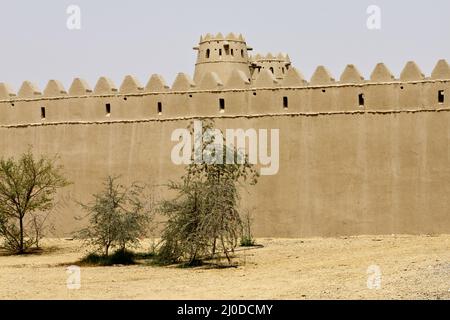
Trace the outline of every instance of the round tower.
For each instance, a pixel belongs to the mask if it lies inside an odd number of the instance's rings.
[[[242,70],[250,80],[250,67],[248,51],[252,50],[252,48],[248,47],[242,35],[237,36],[232,33],[229,34],[225,37],[220,33],[215,36],[208,34],[205,36],[200,38],[200,42],[198,46],[193,49],[198,51],[198,54],[194,76],[194,82],[199,83],[207,72],[215,72],[224,84],[227,81],[234,69]]]
[[[282,80],[285,76],[291,65],[291,62],[289,56],[281,53],[275,56],[270,53],[265,56],[258,54],[250,58],[252,78],[256,78],[260,71],[266,69],[272,72],[277,80]]]

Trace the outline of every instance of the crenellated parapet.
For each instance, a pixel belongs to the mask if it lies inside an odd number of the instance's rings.
[[[318,66],[308,82],[298,69],[294,67],[287,69],[283,78],[277,77],[270,69],[262,68],[254,78],[248,78],[244,72],[234,69],[227,81],[223,81],[216,72],[207,72],[197,84],[187,73],[179,73],[171,86],[167,85],[162,75],[153,74],[145,86],[134,76],[130,75],[126,76],[118,87],[110,78],[103,76],[99,78],[93,89],[86,81],[80,78],[75,78],[70,86],[69,90],[65,89],[61,81],[57,80],[50,80],[43,91],[39,89],[37,85],[28,80],[23,83],[16,94],[9,83],[0,83],[0,102],[4,102],[16,100],[30,100],[63,97],[119,95],[132,95],[165,94],[185,92],[219,91],[236,90],[251,90],[260,88],[271,89],[304,88],[339,87],[356,85],[361,86],[371,86],[391,84],[398,84],[440,82],[450,81],[450,67],[445,59],[438,61],[430,76],[426,77],[415,62],[411,61],[407,62],[399,77],[395,77],[384,63],[378,63],[367,80],[361,75],[356,66],[351,64],[346,66],[338,81],[325,66]]]
[[[283,80],[291,65],[290,57],[286,54],[280,53],[276,56],[271,53],[269,53],[266,55],[257,54],[250,57],[251,70],[252,78],[255,79],[262,70],[269,70],[274,76],[278,80]]]
[[[0,83],[0,125],[11,125],[29,123],[46,123],[70,121],[93,121],[106,122],[114,120],[167,119],[190,116],[213,117],[266,115],[321,114],[343,112],[430,110],[442,110],[450,108],[450,67],[446,60],[439,60],[429,77],[425,75],[414,61],[407,62],[399,76],[395,77],[384,63],[378,63],[366,79],[354,64],[347,65],[339,77],[335,78],[325,66],[318,66],[309,80],[293,66],[287,54],[248,55],[249,48],[241,35],[229,34],[225,37],[221,34],[213,36],[209,34],[201,37],[198,49],[199,55],[194,79],[184,73],[179,73],[172,84],[168,86],[162,75],[151,75],[145,86],[133,75],[127,75],[118,87],[109,77],[101,76],[93,87],[81,78],[75,78],[67,91],[59,80],[50,80],[43,91],[30,81],[25,81],[16,93],[8,83]],[[208,49],[222,49],[222,59],[219,50],[216,56],[209,52],[209,61],[205,61]]]

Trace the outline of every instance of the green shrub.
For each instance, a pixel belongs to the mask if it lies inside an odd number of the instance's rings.
[[[148,228],[153,216],[152,211],[152,200],[151,195],[147,194],[146,186],[141,185],[135,182],[128,188],[117,182],[118,178],[109,176],[104,183],[104,189],[100,192],[93,195],[94,199],[92,203],[88,204],[84,204],[80,203],[81,207],[88,213],[84,218],[89,218],[89,225],[76,233],[76,237],[84,240],[87,245],[94,248],[95,252],[103,251],[104,255],[108,256],[111,249],[118,249],[124,253],[128,247],[135,247],[139,245],[139,239],[147,235]]]
[[[126,251],[118,250],[112,254],[108,256],[102,255],[95,253],[91,253],[86,256],[79,261],[79,265],[98,266],[102,266],[125,265],[131,265],[136,264],[135,258],[136,254],[131,251],[125,250]]]
[[[251,247],[256,246],[256,242],[253,238],[249,237],[242,237],[241,239],[240,246],[243,247]]]

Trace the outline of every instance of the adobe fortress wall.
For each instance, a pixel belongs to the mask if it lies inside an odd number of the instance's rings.
[[[274,72],[264,69],[250,77],[241,70],[232,70],[227,80],[222,80],[217,73],[206,70],[198,84],[185,74],[179,74],[170,88],[160,75],[153,75],[145,87],[133,77],[128,75],[119,88],[105,77],[101,77],[93,90],[82,79],[75,79],[67,92],[58,81],[50,81],[43,93],[27,80],[16,95],[7,84],[0,84],[0,148],[2,157],[17,156],[31,145],[36,154],[59,154],[69,179],[74,183],[59,195],[60,205],[55,224],[58,234],[68,234],[79,226],[73,217],[82,213],[70,199],[85,201],[100,188],[101,179],[110,174],[122,174],[128,181],[145,180],[158,185],[181,176],[183,168],[172,163],[170,156],[172,147],[171,134],[174,129],[186,127],[192,119],[213,118],[219,128],[280,129],[280,162],[278,175],[261,177],[258,184],[243,194],[242,206],[253,213],[256,236],[275,237],[293,237],[407,233],[448,233],[450,228],[450,69],[446,61],[440,60],[430,77],[425,77],[414,62],[409,62],[397,80],[382,63],[377,65],[369,80],[364,80],[355,67],[350,64],[336,81],[324,67],[318,67],[309,83],[295,68],[290,67],[283,79],[277,79]]]

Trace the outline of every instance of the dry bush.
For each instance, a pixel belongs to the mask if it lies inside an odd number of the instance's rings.
[[[242,164],[210,163],[193,163],[186,166],[186,171],[180,182],[171,182],[168,186],[170,190],[176,191],[177,195],[174,199],[163,201],[160,207],[160,211],[169,218],[162,235],[162,246],[159,252],[160,259],[166,263],[171,263],[187,261],[189,265],[194,265],[205,258],[214,258],[219,253],[224,255],[231,264],[230,253],[234,252],[234,248],[237,246],[242,229],[242,223],[239,212],[239,187],[241,183],[248,182],[252,185],[256,184],[258,175],[250,163],[246,155],[239,154],[244,160]],[[223,143],[223,154],[224,160],[231,151],[236,160],[238,156],[238,150],[231,150]],[[203,150],[215,142],[212,140],[205,140],[202,146]],[[211,121],[202,129],[206,130],[214,128]],[[207,150],[215,150],[213,147]]]
[[[118,249],[124,253],[126,248],[139,245],[139,239],[145,236],[149,224],[152,220],[153,216],[153,202],[147,187],[135,182],[129,187],[124,186],[118,182],[118,177],[113,177],[109,176],[104,183],[104,189],[100,192],[93,195],[94,201],[89,204],[79,204],[88,213],[84,218],[89,218],[89,225],[76,233],[76,237],[84,240],[88,246],[93,247],[96,251],[101,252],[107,257],[112,249]]]

